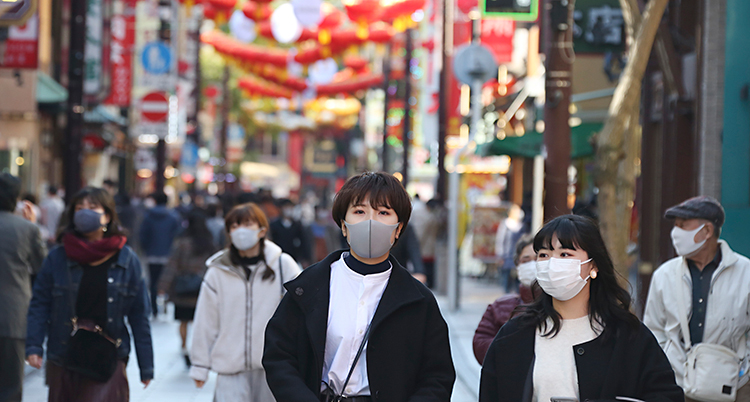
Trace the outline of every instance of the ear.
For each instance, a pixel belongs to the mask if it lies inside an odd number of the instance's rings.
[[[708,222],[705,224],[705,228],[708,230],[707,239],[715,236],[715,228],[713,223],[712,222]]]
[[[261,229],[258,235],[260,239],[261,238],[265,238],[268,232],[268,228],[264,228],[266,227],[262,228]]]
[[[396,234],[396,239],[399,239],[401,233],[404,226],[404,224],[403,223],[399,223],[399,226],[397,227]]]

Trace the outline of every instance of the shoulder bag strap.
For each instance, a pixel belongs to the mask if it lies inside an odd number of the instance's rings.
[[[678,312],[680,322],[681,330],[686,347],[686,350],[690,350],[692,346],[688,321],[687,307],[684,303],[684,282],[682,272],[682,266],[681,264],[676,274],[677,295],[679,300],[677,300]]]
[[[279,258],[278,263],[279,267],[280,283],[280,288],[282,298],[284,296],[286,292],[284,286],[284,282],[283,267],[282,260],[284,253],[282,252]]]
[[[344,391],[346,388],[360,357],[367,342],[370,334],[372,323],[371,321],[364,336],[361,344],[351,366],[345,381],[342,386],[341,392],[339,392],[339,396],[343,396]]]

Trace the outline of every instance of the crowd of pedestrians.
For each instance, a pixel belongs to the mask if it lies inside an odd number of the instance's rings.
[[[128,401],[129,383],[125,370],[133,347],[144,387],[159,374],[154,365],[151,320],[162,311],[163,299],[174,304],[174,319],[179,322],[179,341],[191,379],[203,388],[210,372],[218,373],[214,401],[449,401],[456,377],[446,325],[432,292],[438,240],[445,230],[445,210],[439,201],[412,200],[396,178],[386,173],[364,173],[348,179],[329,206],[273,198],[267,191],[217,198],[204,194],[182,195],[176,208],[170,208],[166,193],[151,193],[142,204],[134,203],[110,181],[104,188],[87,187],[72,196],[67,208],[53,186],[38,207],[35,198],[21,195],[20,180],[6,173],[0,176],[0,304],[0,391],[0,401],[21,401],[24,361],[36,368],[45,367],[50,401]],[[487,307],[473,339],[475,357],[482,366],[479,401],[750,401],[747,334],[750,329],[750,261],[719,238],[725,215],[720,203],[708,197],[695,197],[667,210],[664,217],[675,222],[671,236],[677,256],[656,270],[649,289],[643,324],[631,309],[631,295],[619,278],[592,214],[566,215],[550,220],[537,233],[525,234],[523,216],[514,209],[499,227],[496,245],[502,284],[509,292]]]

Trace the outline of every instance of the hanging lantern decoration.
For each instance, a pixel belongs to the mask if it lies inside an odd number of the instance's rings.
[[[418,10],[422,9],[425,4],[425,0],[404,0],[393,4],[392,4],[384,8],[381,17],[382,20],[391,23],[397,32],[402,32],[409,28],[413,28],[416,24],[412,18],[412,15]]]
[[[270,17],[272,13],[271,7],[267,4],[259,4],[254,1],[246,1],[242,7],[242,11],[245,16],[250,19],[256,22],[267,21]]]
[[[364,58],[358,57],[348,57],[344,59],[344,66],[351,69],[358,74],[363,73],[367,68],[368,62]]]
[[[207,0],[207,3],[211,5],[216,11],[216,17],[215,19],[216,23],[220,25],[225,23],[228,21],[229,17],[236,6],[237,0]]]
[[[322,0],[291,0],[291,4],[293,7],[295,15],[302,26],[306,28],[316,28],[322,19]]]
[[[331,40],[331,31],[342,23],[342,13],[329,3],[323,3],[321,8],[323,16],[319,25],[318,26],[318,40],[321,45],[326,46],[330,44]]]
[[[382,85],[384,78],[382,75],[365,75],[363,76],[358,76],[345,81],[327,84],[316,85],[316,91],[318,96],[331,95],[346,93],[352,93]]]
[[[302,33],[302,27],[296,17],[292,5],[289,3],[284,3],[275,9],[270,19],[271,30],[276,41],[283,44],[287,44],[295,42],[298,40]]]
[[[238,86],[252,96],[263,96],[277,98],[282,98],[291,99],[293,95],[292,91],[272,83],[258,78],[250,77],[243,77],[238,80]]]
[[[345,4],[347,14],[350,20],[356,23],[357,27],[357,35],[360,39],[365,40],[368,38],[369,30],[369,24],[379,20],[382,9],[379,0],[362,0],[356,3],[351,3]]]
[[[209,3],[205,3],[203,7],[203,12],[204,18],[215,21],[217,17],[217,13],[215,8]]]
[[[251,43],[256,39],[257,35],[255,22],[251,19],[247,18],[241,10],[235,10],[229,20],[229,28],[233,37],[244,43]]]
[[[212,31],[201,34],[201,42],[213,46],[217,52],[227,57],[232,59],[237,63],[243,66],[254,64],[270,64],[282,68],[286,66],[289,56],[289,52],[283,49],[260,46],[249,44],[243,44],[223,33],[219,31]]]

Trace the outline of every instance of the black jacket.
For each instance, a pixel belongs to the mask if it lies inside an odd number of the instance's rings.
[[[670,363],[651,332],[642,323],[637,333],[624,327],[610,336],[606,332],[593,340],[573,347],[578,377],[580,401],[616,401],[618,397],[633,398],[619,400],[667,401],[684,402],[683,391],[676,384]],[[479,402],[528,402],[532,401],[535,334],[535,326],[515,317],[501,328],[487,352],[482,370]]]
[[[455,378],[455,372],[451,356],[447,327],[432,293],[414,278],[392,257],[393,270],[373,318],[367,353],[367,367],[369,384],[374,401],[394,402],[419,401],[449,402]],[[278,402],[315,402],[319,401],[327,327],[331,264],[340,258],[343,251],[337,251],[304,271],[295,279],[284,285],[288,291],[267,326],[263,362],[269,386]]]
[[[293,220],[291,226],[288,227],[284,226],[282,219],[278,218],[270,223],[271,240],[282,248],[284,252],[292,256],[298,262],[310,262],[310,246],[305,229],[300,221]]]

